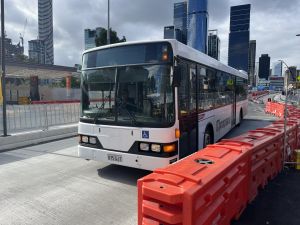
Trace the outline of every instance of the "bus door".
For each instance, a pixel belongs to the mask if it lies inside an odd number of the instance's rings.
[[[179,157],[182,158],[191,154],[198,150],[198,124],[197,101],[197,92],[196,90],[197,86],[196,77],[196,65],[194,64],[183,61],[180,61],[179,65],[181,69],[181,80],[180,84],[178,88],[178,102],[179,122],[180,126],[181,136],[179,140]]]
[[[232,82],[231,86],[232,86],[233,91],[232,95],[233,93],[232,104],[232,126],[233,128],[236,124],[236,91],[235,89],[236,85],[236,81],[235,77],[231,76],[231,77],[230,81]]]

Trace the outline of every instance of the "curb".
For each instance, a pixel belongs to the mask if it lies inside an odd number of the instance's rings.
[[[26,147],[28,146],[35,145],[60,139],[62,139],[76,136],[78,133],[78,126],[79,125],[76,124],[65,127],[58,127],[54,128],[44,131],[38,130],[40,131],[34,131],[26,133],[18,134],[6,137],[0,137],[0,152],[2,152],[16,149],[17,148]]]

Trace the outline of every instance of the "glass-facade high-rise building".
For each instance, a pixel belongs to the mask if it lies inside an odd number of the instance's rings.
[[[192,47],[204,53],[207,53],[208,37],[208,1],[206,0],[189,0],[188,7],[188,27],[187,44]]]
[[[262,79],[268,80],[269,79],[270,71],[270,58],[268,54],[262,54],[260,58],[259,59],[259,78]]]
[[[98,37],[103,29],[104,31],[104,28],[100,27],[97,28],[93,30],[89,29],[85,29],[84,32],[84,40],[85,50],[96,47],[96,41],[97,35]]]
[[[248,62],[249,50],[250,28],[250,13],[251,7],[250,3],[249,4],[236,6],[231,7],[230,16],[230,31],[229,38],[228,61],[228,65],[235,68],[239,70],[243,70],[248,72]]]
[[[187,2],[185,1],[183,2],[175,3],[174,6],[174,26],[175,38],[179,41],[185,44],[187,44]]]
[[[280,61],[273,63],[272,73],[272,77],[273,76],[281,77],[282,76],[283,68],[283,63]]]
[[[174,39],[175,37],[175,31],[174,26],[167,26],[165,27],[164,28],[164,39]]]
[[[38,39],[36,40],[32,40],[28,42],[28,47],[29,59],[33,62],[39,64],[45,64],[45,58],[46,54],[45,53],[45,45],[44,41]]]
[[[254,86],[256,86],[255,71],[256,52],[256,40],[250,40],[249,47],[248,65],[248,76],[249,80],[248,81],[249,85]]]
[[[54,58],[53,37],[53,7],[52,0],[38,0],[38,24],[39,38],[37,39],[44,41],[45,49],[45,64],[54,64]]]
[[[297,79],[297,67],[296,66],[293,66],[289,67],[289,73],[290,71],[289,80],[291,82],[295,82]]]
[[[216,32],[216,34],[212,33],[209,33],[208,38],[208,55],[218,60],[220,60],[220,39],[217,34]]]

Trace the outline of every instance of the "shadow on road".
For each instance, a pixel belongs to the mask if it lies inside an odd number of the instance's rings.
[[[151,171],[149,171],[138,169],[121,166],[115,165],[109,165],[103,168],[99,169],[98,170],[98,176],[104,179],[107,179],[122,183],[124,184],[136,186],[137,180],[151,173]]]
[[[259,194],[252,204],[249,205],[239,220],[232,223],[232,225],[262,225],[266,224],[273,225],[299,225],[300,223],[300,172],[293,169],[289,169],[282,172],[262,190],[261,189]]]

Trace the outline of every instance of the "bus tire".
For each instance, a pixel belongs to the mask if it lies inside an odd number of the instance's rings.
[[[203,147],[204,149],[207,145],[215,143],[214,142],[214,136],[213,127],[210,125],[208,125],[205,130],[204,135],[203,143]]]

